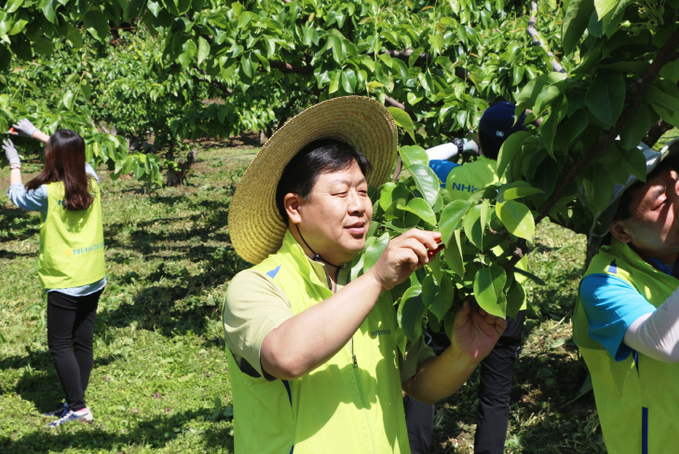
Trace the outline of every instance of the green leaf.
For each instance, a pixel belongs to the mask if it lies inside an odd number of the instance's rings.
[[[238,21],[237,27],[242,28],[246,26],[252,19],[256,17],[257,16],[253,13],[248,11],[245,11],[240,14]]]
[[[475,275],[473,285],[474,294],[477,302],[481,308],[490,314],[502,318],[506,318],[507,300],[504,294],[503,289],[507,281],[507,277],[505,271],[500,267],[492,265],[493,266],[481,268]]]
[[[619,0],[594,0],[594,5],[596,9],[597,14],[600,19],[604,17],[609,12],[614,8]]]
[[[403,146],[399,148],[399,153],[403,161],[404,167],[409,168],[414,164],[428,165],[429,160],[425,149],[419,146],[416,145],[412,146]]]
[[[45,38],[42,38],[34,43],[34,48],[36,52],[40,55],[46,56],[51,54],[53,50],[53,45],[51,41]]]
[[[600,166],[596,166],[584,175],[583,180],[587,205],[592,213],[598,213],[607,206],[611,196],[614,184],[609,174]]]
[[[455,297],[455,286],[452,280],[445,272],[438,283],[431,274],[426,276],[422,284],[422,296],[425,305],[432,314],[441,322],[446,314],[450,309]]]
[[[72,110],[74,105],[74,95],[70,90],[68,91],[67,91],[63,97],[62,101],[67,110]]]
[[[461,249],[461,230],[454,230],[449,238],[445,248],[442,252],[446,263],[450,269],[454,273],[459,277],[463,277],[465,273],[465,264]]]
[[[645,105],[641,105],[638,110],[620,133],[620,146],[624,149],[629,149],[636,148],[643,138],[653,122],[650,110]]]
[[[384,233],[379,237],[374,240],[366,249],[364,254],[365,258],[364,257],[363,271],[366,272],[375,265],[386,248],[390,238],[388,233]]]
[[[647,98],[651,103],[658,106],[670,111],[679,112],[679,96],[675,96],[677,93],[668,93],[667,91],[660,89],[657,85],[652,85],[649,89],[648,93]],[[678,90],[675,85],[674,89]]]
[[[519,202],[510,200],[496,204],[496,212],[500,220],[510,233],[521,238],[531,241],[535,230],[535,224],[533,215],[529,208],[525,205]]]
[[[408,66],[412,68],[415,64],[417,60],[424,51],[424,48],[420,47],[418,48],[413,50],[412,54],[410,56],[408,62]]]
[[[339,70],[335,70],[337,71],[333,71],[331,80],[329,85],[329,89],[328,89],[330,94],[337,92],[339,88],[339,83],[341,75],[341,71]]]
[[[407,289],[403,295],[397,313],[397,320],[407,338],[412,342],[416,342],[420,337],[422,333],[422,319],[426,313],[427,309],[422,298],[422,287],[418,284]]]
[[[506,312],[507,316],[515,319],[517,316],[526,299],[526,295],[522,285],[514,279],[506,294],[507,301]]]
[[[554,147],[555,137],[559,129],[562,120],[566,117],[568,109],[568,104],[564,96],[553,103],[550,114],[546,121],[543,122],[540,129],[542,135],[542,139],[548,152],[553,159],[555,158]]]
[[[588,108],[593,115],[602,122],[609,127],[613,126],[621,113],[624,105],[625,95],[625,83],[623,77],[620,73],[610,73],[600,72],[590,86],[585,99]]]
[[[56,0],[49,0],[42,2],[42,10],[44,15],[47,20],[53,24],[55,24],[56,18],[56,11],[55,13],[56,5],[55,6]]]
[[[183,52],[179,55],[178,59],[183,68],[190,66],[197,51],[197,47],[194,41],[190,40],[186,40],[182,47]]]
[[[5,6],[4,7],[4,11],[8,13],[12,13],[18,10],[19,7],[23,4],[24,0],[8,0]]]
[[[473,203],[465,200],[454,200],[444,207],[440,215],[439,222],[439,230],[442,235],[442,242],[447,246],[452,237],[454,231],[458,229],[460,223]]]
[[[387,107],[388,110],[394,119],[395,123],[399,126],[405,129],[415,142],[415,127],[413,122],[409,115],[403,110],[399,108],[395,107]]]
[[[85,14],[84,21],[84,26],[96,39],[100,41],[104,41],[108,37],[109,33],[109,27],[108,22],[104,14],[99,11],[90,10]]]
[[[573,52],[576,46],[582,37],[590,21],[590,18],[595,9],[593,2],[590,0],[569,0],[565,12],[563,22],[562,43],[565,54],[569,54]]]
[[[483,244],[484,228],[481,223],[480,217],[481,217],[481,205],[475,205],[464,218],[463,227],[466,235],[469,240],[478,250],[483,251]]]
[[[499,177],[503,175],[506,169],[520,150],[523,144],[532,134],[528,131],[518,131],[509,136],[502,145],[498,154],[496,172]]]
[[[209,43],[202,36],[198,38],[198,46],[197,59],[199,65],[205,60],[210,53],[211,48]]]
[[[416,215],[426,222],[434,226],[437,224],[436,216],[429,204],[423,199],[419,198],[416,198],[409,200],[406,206],[401,205],[403,204],[398,204],[397,207],[399,209],[410,212]]]
[[[431,207],[435,205],[440,189],[440,181],[434,171],[428,166],[420,164],[413,164],[407,168],[415,180],[416,186],[422,196]]]
[[[394,201],[392,197],[394,190],[397,186],[394,182],[386,182],[382,187],[380,194],[379,204],[382,210],[386,211],[391,205]]]
[[[504,190],[501,190],[501,197],[504,201],[508,201],[520,198],[543,193],[541,189],[529,186],[520,186],[518,187],[510,187]]]
[[[247,55],[246,56],[245,54],[241,56],[240,63],[241,63],[240,68],[243,72],[243,74],[249,78],[253,78],[253,73],[252,66],[251,62]]]
[[[341,84],[343,89],[346,93],[353,94],[356,85],[357,79],[355,71],[351,69],[347,69],[342,72],[341,79]]]

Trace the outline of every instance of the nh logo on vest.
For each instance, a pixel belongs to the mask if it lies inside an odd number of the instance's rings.
[[[66,250],[66,253],[67,257],[71,257],[75,255],[79,255],[95,251],[103,247],[104,246],[104,242],[103,241],[101,242],[89,247],[80,248],[76,249],[72,249]]]
[[[454,190],[466,192],[474,192],[480,189],[472,185],[468,185],[462,184],[453,183],[452,186],[452,190]]]

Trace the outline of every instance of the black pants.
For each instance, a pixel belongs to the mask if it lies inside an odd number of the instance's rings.
[[[74,297],[56,291],[48,292],[47,317],[48,345],[70,409],[77,411],[86,407],[84,397],[93,363],[93,337],[96,312],[99,299],[103,289],[90,295],[79,297]]]
[[[474,448],[475,454],[503,454],[508,424],[509,403],[514,365],[522,342],[525,311],[520,311],[515,319],[507,318],[508,326],[489,355],[480,364],[480,380],[478,392],[479,402]],[[429,452],[433,430],[434,406],[418,402],[408,396],[404,400],[407,427],[412,454],[425,454]],[[438,354],[449,345],[448,338],[437,333],[432,336],[434,351]]]
[[[504,448],[508,424],[509,404],[514,366],[523,338],[523,327],[525,316],[525,311],[520,311],[516,319],[508,318],[507,328],[489,355],[480,364],[480,379],[478,391],[479,403],[477,414],[477,427],[475,435],[474,450],[475,454],[500,454],[504,452]]]

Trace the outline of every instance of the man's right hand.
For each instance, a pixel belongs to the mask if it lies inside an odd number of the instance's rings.
[[[417,229],[412,229],[391,240],[375,265],[370,271],[381,286],[383,290],[388,290],[407,279],[411,273],[430,261],[432,258],[428,256],[428,250],[436,250],[441,237],[439,232],[424,231]]]

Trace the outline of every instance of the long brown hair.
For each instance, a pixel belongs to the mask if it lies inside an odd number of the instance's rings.
[[[63,182],[65,190],[64,205],[66,210],[73,211],[87,210],[95,198],[90,192],[90,177],[85,170],[85,143],[81,136],[72,130],[62,129],[52,134],[47,143],[45,150],[45,166],[41,173],[24,185],[27,190],[34,190],[42,185],[57,182]]]

